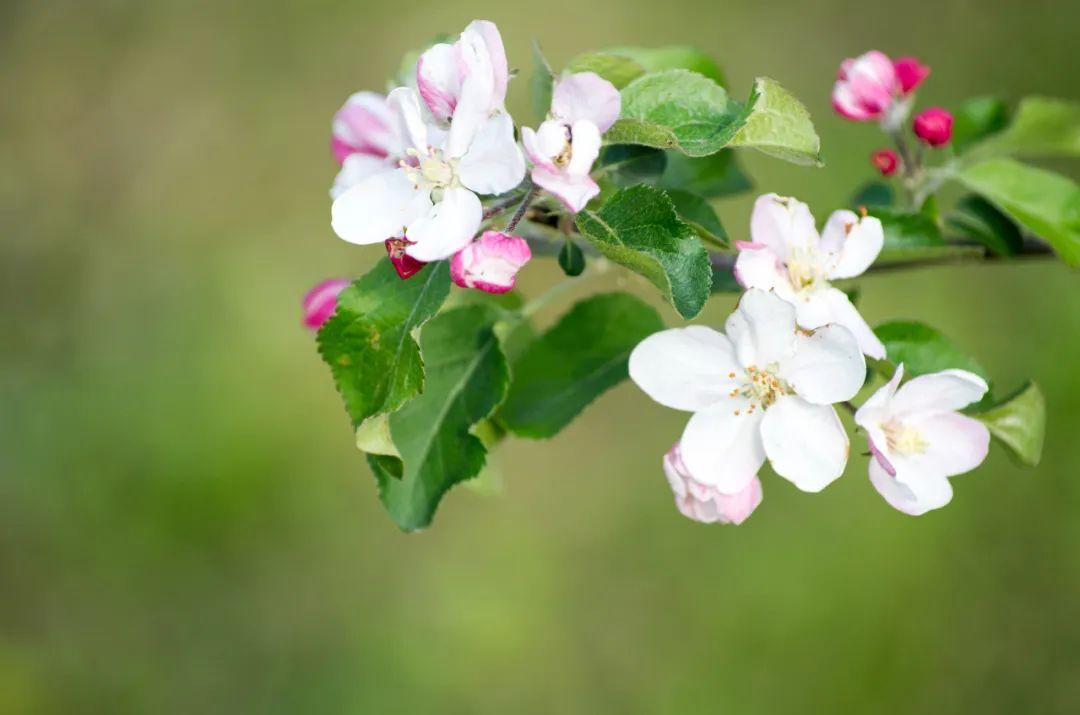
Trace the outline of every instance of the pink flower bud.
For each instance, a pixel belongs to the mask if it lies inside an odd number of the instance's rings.
[[[930,73],[930,68],[920,62],[916,57],[901,57],[894,61],[894,69],[903,95],[909,94],[915,90]]]
[[[871,162],[879,171],[885,177],[892,176],[897,170],[899,163],[899,157],[892,149],[882,149],[874,152],[871,156]]]
[[[408,279],[422,269],[427,263],[418,260],[406,253],[406,248],[413,243],[404,238],[391,238],[384,242],[391,263],[402,280]]]
[[[938,147],[948,143],[951,139],[953,120],[953,116],[945,109],[938,107],[931,107],[918,114],[914,119],[913,126],[915,134],[923,141],[933,147]]]
[[[901,86],[892,61],[883,52],[872,50],[857,58],[845,60],[841,65],[832,95],[833,108],[841,115],[851,120],[862,121],[882,118],[891,107],[901,92]]]
[[[756,474],[742,491],[733,495],[723,494],[714,487],[703,484],[693,479],[682,460],[679,442],[677,443],[663,457],[663,468],[675,496],[676,504],[680,512],[688,518],[704,523],[740,524],[747,519],[762,501],[762,485]]]
[[[337,306],[337,298],[340,292],[350,284],[350,280],[342,279],[328,279],[311,288],[304,297],[302,303],[304,313],[303,323],[306,327],[317,330],[334,314]]]
[[[531,258],[531,251],[526,240],[518,236],[494,231],[487,231],[456,254],[451,261],[450,270],[452,281],[461,287],[472,288],[495,294],[508,292],[514,288],[517,273]]]

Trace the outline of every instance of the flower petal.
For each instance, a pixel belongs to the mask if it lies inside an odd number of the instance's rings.
[[[855,337],[861,352],[875,359],[882,360],[886,358],[886,351],[884,345],[869,326],[844,292],[834,288],[829,288],[819,293],[821,299],[827,306],[831,321],[848,329]]]
[[[462,42],[481,42],[486,52],[487,60],[485,67],[489,67],[492,79],[492,88],[491,99],[488,107],[488,111],[497,111],[502,109],[505,101],[509,77],[508,64],[501,35],[496,25],[492,21],[475,20],[466,27],[461,36]]]
[[[332,204],[332,228],[339,237],[351,243],[363,245],[383,242],[388,238],[401,236],[407,226],[432,208],[429,192],[418,190],[400,169],[394,169],[373,175],[340,195]]]
[[[394,164],[388,160],[362,153],[352,153],[345,157],[342,167],[335,179],[330,191],[331,198],[336,199],[349,189],[375,174],[394,169]]]
[[[951,476],[968,472],[980,465],[987,456],[990,438],[988,429],[982,422],[962,414],[951,412],[910,419],[906,424],[917,430],[927,444],[923,452],[909,456],[907,460],[927,473]]]
[[[852,333],[842,326],[833,324],[818,329],[809,334],[799,333],[795,338],[795,351],[779,363],[779,375],[794,388],[797,394],[807,401],[815,404],[826,405],[850,399],[857,393],[865,381],[866,373],[865,360]]]
[[[749,401],[742,396],[726,400],[716,407],[695,413],[686,426],[680,445],[683,461],[696,481],[714,487],[723,494],[735,495],[746,489],[764,462],[765,456],[760,434],[761,412],[748,412]]]
[[[901,417],[919,414],[930,414],[957,411],[981,399],[988,389],[986,382],[979,376],[964,370],[951,369],[935,373],[915,377],[901,386],[893,398],[891,405],[892,413]]]
[[[739,284],[745,288],[756,288],[768,291],[774,289],[788,281],[786,271],[778,256],[767,245],[744,242],[738,242],[739,253],[733,269],[734,275]]]
[[[879,219],[869,216],[861,218],[851,211],[841,210],[833,213],[827,221],[821,237],[821,248],[832,255],[828,277],[832,279],[851,278],[862,274],[876,259],[882,250],[884,238],[882,225]]]
[[[385,97],[375,92],[357,92],[349,97],[343,106],[334,116],[332,123],[332,151],[339,164],[344,162],[347,156],[357,153],[383,158],[402,154],[401,141],[394,129],[394,120]]]
[[[463,185],[479,194],[492,195],[507,192],[521,183],[525,173],[524,157],[514,138],[513,120],[503,112],[491,117],[480,126],[470,146],[458,165],[457,173]]]
[[[443,122],[449,121],[454,112],[461,89],[461,81],[460,70],[454,46],[446,43],[440,43],[434,45],[422,54],[417,63],[416,72],[417,88],[421,97],[435,118]]]
[[[449,257],[468,244],[477,231],[482,220],[483,209],[480,201],[474,193],[464,188],[451,188],[444,191],[441,201],[435,204],[427,214],[419,218],[409,225],[405,235],[413,243],[406,248],[406,253],[419,261],[430,262]]]
[[[871,459],[868,468],[870,481],[874,487],[891,506],[904,513],[914,516],[922,515],[928,511],[945,506],[952,499],[952,489],[947,479],[941,476],[920,480],[916,488],[890,475],[876,460]]]
[[[479,32],[465,32],[456,46],[459,60],[464,64],[464,75],[458,101],[454,111],[445,149],[448,158],[461,158],[468,150],[476,134],[492,114],[495,97],[494,73],[488,47]]]
[[[887,439],[882,425],[890,419],[889,412],[892,398],[897,390],[903,375],[902,363],[895,371],[891,379],[876,391],[859,407],[854,416],[854,422],[866,432],[870,449],[876,459],[883,460],[883,467],[891,473],[895,473],[895,469],[891,465]]]
[[[658,332],[648,337],[635,347],[629,358],[629,377],[653,400],[672,409],[698,411],[720,403],[726,404],[731,391],[737,384],[731,374],[743,372],[736,362],[732,344],[725,335],[705,326],[690,326]]]
[[[409,146],[426,153],[429,143],[428,128],[424,120],[416,90],[408,87],[400,87],[391,91],[387,98],[387,102],[392,111],[402,137]]]
[[[540,166],[535,166],[531,173],[531,178],[537,185],[546,190],[558,198],[568,210],[574,213],[580,212],[588,203],[592,199],[600,193],[600,186],[589,176],[571,176],[563,171],[553,170]]]
[[[554,172],[559,170],[551,160],[552,155],[545,152],[541,143],[541,133],[528,127],[521,127],[521,134],[522,144],[529,159],[535,166]],[[545,125],[541,125],[542,131]]]
[[[783,261],[787,260],[789,248],[816,248],[819,240],[813,217],[807,205],[793,198],[783,197],[771,193],[760,196],[755,202],[751,217],[751,237],[754,243],[767,245]]]
[[[596,125],[590,119],[574,121],[571,129],[572,143],[571,159],[567,169],[568,174],[579,176],[587,176],[590,172],[593,164],[598,157],[601,145],[601,135]]]
[[[772,363],[778,363],[791,354],[795,341],[795,308],[772,293],[752,288],[743,294],[736,309],[726,321],[725,332],[735,347],[739,363],[744,366],[756,365],[763,368]]]
[[[621,108],[620,92],[609,82],[593,72],[583,72],[570,75],[557,81],[553,89],[551,111],[552,115],[568,124],[573,124],[580,120],[587,120],[596,125],[600,133],[606,132],[619,116]]]
[[[783,396],[767,409],[761,425],[761,434],[765,452],[774,470],[804,492],[818,492],[843,474],[849,454],[848,438],[834,408],[824,405],[814,405],[796,396]]]

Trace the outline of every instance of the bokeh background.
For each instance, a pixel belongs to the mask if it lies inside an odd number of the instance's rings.
[[[760,188],[800,196],[823,218],[871,174],[866,158],[879,139],[872,127],[841,122],[827,98],[839,60],[872,47],[920,56],[934,67],[920,100],[949,106],[976,94],[1080,96],[1074,45],[1080,5],[1062,0],[854,1],[552,0],[545,2],[287,0],[6,0],[0,4],[0,590],[0,713],[806,713],[1080,713],[1080,299],[1076,275],[1054,261],[885,274],[863,281],[862,311],[873,322],[896,316],[931,321],[983,362],[1004,391],[1033,376],[1048,396],[1049,428],[1042,467],[1020,471],[996,445],[982,470],[957,479],[953,505],[916,520],[893,511],[872,491],[857,453],[842,481],[812,497],[767,473],[764,506],[741,528],[704,527],[678,516],[660,469],[660,456],[680,432],[686,416],[656,406],[628,384],[606,395],[551,442],[509,441],[498,453],[501,489],[452,491],[429,532],[403,536],[384,514],[329,377],[299,319],[301,293],[323,276],[360,274],[382,254],[338,241],[329,230],[329,118],[349,92],[382,86],[403,52],[481,16],[500,23],[513,66],[530,70],[529,42],[537,36],[556,67],[579,51],[617,44],[693,43],[714,53],[727,70],[733,95],[745,96],[755,75],[776,77],[809,105],[823,141],[828,168],[811,170],[752,155],[744,157]],[[746,231],[750,195],[720,203],[721,215],[736,238]],[[533,296],[559,275],[553,265],[536,262],[521,284]],[[656,292],[635,280],[611,275],[578,292],[624,287],[654,301]],[[511,107],[529,119],[526,81],[512,84]],[[701,322],[720,323],[735,299],[713,300]],[[570,304],[568,298],[540,317],[547,323]],[[1056,166],[1076,178],[1076,163]]]

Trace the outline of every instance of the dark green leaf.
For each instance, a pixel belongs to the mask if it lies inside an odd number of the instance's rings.
[[[401,475],[396,477],[393,458],[384,456],[368,459],[378,482],[380,496],[392,519],[405,531],[417,530],[429,524],[442,497],[452,486],[476,476],[485,465],[486,451],[480,439],[473,434],[474,426],[491,415],[505,397],[509,382],[509,370],[493,329],[490,312],[478,305],[445,312],[429,322],[422,331],[421,342],[427,373],[427,387],[421,395],[390,416],[390,430],[401,457]]]
[[[862,185],[853,196],[850,202],[850,206],[865,207],[869,209],[887,209],[892,206],[895,199],[894,191],[891,185],[880,181],[871,181]]]
[[[558,263],[566,275],[573,277],[580,275],[585,269],[586,263],[584,254],[579,246],[571,239],[567,239],[561,249],[558,255]]]
[[[424,370],[419,348],[409,333],[434,315],[447,297],[450,284],[448,263],[444,261],[431,264],[421,273],[407,280],[400,279],[389,260],[382,260],[367,274],[339,294],[337,311],[318,333],[319,352],[330,367],[336,384],[355,427],[374,415],[395,410],[423,390]]]
[[[742,193],[752,188],[752,181],[740,168],[733,150],[725,149],[706,157],[692,158],[678,152],[671,151],[667,152],[667,164],[659,184],[662,188],[688,191],[707,198],[714,198]]]
[[[539,42],[534,40],[533,45],[533,72],[529,83],[532,102],[536,115],[542,119],[546,119],[550,109],[553,88],[554,74],[542,52]]]
[[[586,209],[578,214],[576,222],[580,233],[609,259],[642,275],[652,282],[684,318],[692,318],[700,312],[709,296],[712,274],[708,253],[691,226],[680,219],[670,198],[660,189],[641,185],[620,190],[597,211]]]
[[[1017,254],[1022,248],[1023,238],[1015,223],[986,200],[974,195],[970,195],[961,199],[946,220],[948,226],[958,233],[961,238],[968,240],[976,240],[996,254],[1005,256]]]
[[[538,338],[513,365],[514,383],[498,417],[507,428],[519,435],[534,438],[547,438],[556,434],[597,397],[626,378],[629,354],[641,340],[664,327],[655,310],[637,298],[624,292],[591,297],[578,303],[549,330]]]
[[[1014,220],[1050,244],[1062,259],[1070,266],[1080,266],[1080,189],[1075,182],[1064,176],[1025,165],[1010,159],[999,158],[988,160],[962,170],[957,178],[968,188],[986,198]]]
[[[1021,101],[1012,121],[1006,129],[978,146],[979,155],[999,154],[1018,155],[1037,157],[1068,156],[1075,157],[1080,156],[1080,102],[1069,100],[1041,97],[1030,97]]]
[[[642,183],[655,184],[664,172],[669,159],[665,152],[654,148],[634,145],[612,145],[603,147],[595,164],[592,174],[596,179],[606,178],[615,187],[622,188]]]
[[[1030,381],[1017,391],[986,411],[971,415],[986,424],[992,436],[1005,446],[1014,460],[1024,466],[1035,467],[1040,462],[1044,440],[1046,418],[1044,397],[1037,385]]]
[[[951,142],[956,151],[962,151],[968,147],[1002,130],[1008,124],[1009,114],[1007,105],[1000,99],[988,96],[970,99],[963,103],[955,113]]]
[[[884,323],[874,328],[874,332],[885,346],[890,366],[882,366],[890,372],[884,376],[891,379],[891,368],[903,362],[906,376],[922,375],[948,369],[960,369],[969,371],[987,379],[987,373],[978,362],[961,351],[947,338],[937,330],[923,323],[897,320]]]
[[[735,278],[732,265],[725,265],[717,263],[713,265],[713,275],[711,293],[741,293],[744,289]]]
[[[729,243],[728,236],[714,208],[703,198],[687,191],[675,190],[670,190],[666,192],[672,201],[681,219],[692,226],[700,238],[719,247],[727,247]]]

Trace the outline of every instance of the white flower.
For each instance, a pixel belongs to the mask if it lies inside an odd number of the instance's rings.
[[[756,200],[751,219],[751,243],[737,242],[740,252],[734,268],[735,277],[743,287],[771,290],[796,307],[799,326],[810,329],[833,323],[843,325],[854,334],[862,351],[872,358],[885,359],[885,348],[842,290],[832,287],[829,281],[859,276],[870,266],[881,251],[884,238],[880,221],[872,217],[860,217],[850,211],[836,211],[830,216],[820,237],[807,205],[795,199],[767,193]]]
[[[952,499],[952,488],[947,478],[972,470],[984,460],[987,454],[990,436],[984,424],[957,411],[981,399],[989,388],[984,380],[975,374],[961,370],[949,370],[915,377],[900,387],[904,368],[901,364],[890,381],[871,396],[856,413],[855,422],[865,430],[872,455],[869,470],[870,481],[891,506],[907,514],[918,515],[944,506]]]
[[[393,90],[387,98],[410,158],[395,168],[373,174],[337,197],[332,208],[332,227],[343,240],[358,244],[380,243],[389,238],[404,237],[409,242],[405,251],[415,259],[428,262],[449,257],[468,244],[479,228],[483,212],[478,194],[501,194],[519,185],[525,174],[524,158],[515,141],[512,118],[501,109],[505,92],[505,58],[495,25],[477,22],[470,25],[449,52],[432,48],[417,65],[425,71],[455,78],[449,95],[454,100],[445,115],[425,116],[416,90],[404,87]],[[448,117],[449,128],[434,120]]]
[[[864,382],[866,363],[851,332],[840,325],[828,325],[809,333],[795,327],[795,308],[772,293],[749,289],[725,324],[726,334],[701,326],[667,330],[650,336],[636,347],[629,360],[629,376],[654,400],[673,409],[694,412],[680,440],[682,461],[695,480],[732,496],[744,491],[767,457],[775,471],[805,491],[818,492],[842,474],[848,457],[848,439],[832,404],[852,398]]]

